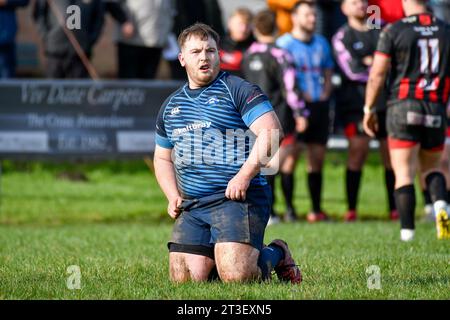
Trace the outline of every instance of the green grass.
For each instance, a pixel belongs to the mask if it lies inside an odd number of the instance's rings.
[[[371,156],[364,172],[360,200],[360,214],[363,221],[352,224],[339,222],[345,210],[344,181],[345,159],[342,154],[332,153],[327,158],[323,201],[325,210],[334,218],[335,222],[310,225],[305,222],[275,225],[267,229],[266,240],[280,237],[287,240],[304,273],[304,281],[301,286],[284,285],[276,280],[269,284],[225,284],[218,282],[211,283],[174,285],[168,281],[168,253],[165,245],[171,231],[171,222],[166,215],[166,203],[151,173],[142,162],[108,163],[68,165],[56,164],[3,162],[2,191],[0,214],[0,299],[450,299],[450,242],[435,240],[434,224],[421,221],[421,198],[418,191],[417,234],[415,242],[406,244],[399,241],[399,224],[387,221],[385,193],[383,186],[383,171],[375,154]],[[302,160],[297,171],[296,206],[303,217],[309,208]],[[69,290],[65,284],[69,276],[66,270],[72,264],[81,268],[81,290]],[[367,286],[368,276],[366,269],[372,265],[379,266],[381,273],[381,290],[369,290]],[[82,171],[88,176],[89,182],[75,182],[56,178],[61,171]],[[285,209],[279,202],[276,209],[281,212]]]

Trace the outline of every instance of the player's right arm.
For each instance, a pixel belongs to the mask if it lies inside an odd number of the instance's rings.
[[[154,161],[155,175],[160,186],[165,195],[168,200],[168,214],[175,219],[180,215],[181,211],[178,207],[181,205],[182,199],[178,188],[174,164],[172,158],[172,153],[174,146],[166,130],[166,122],[169,120],[165,117],[166,113],[166,109],[170,102],[172,96],[169,96],[163,104],[158,114],[156,122],[155,142],[156,144],[154,155]]]
[[[178,190],[176,179],[175,171],[171,156],[172,152],[172,149],[169,149],[156,145],[154,156],[154,165],[156,178],[169,203],[168,206],[168,213],[172,218],[176,219],[182,211],[179,208],[182,202],[182,198]]]
[[[278,82],[282,84],[284,96],[288,105],[291,109],[296,122],[296,130],[301,133],[307,129],[308,123],[307,118],[309,114],[309,110],[307,110],[301,93],[296,74],[293,58],[287,50],[281,49],[283,53],[281,61],[278,61],[278,66],[277,70]]]
[[[376,101],[384,86],[387,74],[391,65],[391,58],[394,47],[391,35],[390,34],[392,25],[388,25],[381,33],[377,46],[372,67],[370,71],[368,81],[366,87],[364,113],[364,117],[363,122],[364,130],[369,136],[374,137],[375,133],[378,129],[378,121],[375,113],[374,113]]]
[[[360,61],[360,59],[353,48],[353,44],[349,40],[346,32],[347,28],[343,27],[333,36],[332,40],[333,48],[336,60],[340,68],[347,78],[353,81],[357,81],[365,83],[367,82],[368,76],[369,71],[368,64],[372,65],[371,61],[373,61],[371,56],[367,56]]]

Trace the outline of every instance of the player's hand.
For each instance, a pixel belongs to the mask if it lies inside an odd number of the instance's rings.
[[[370,56],[365,56],[362,61],[364,65],[368,66],[369,68],[373,63],[373,56],[369,55]]]
[[[171,218],[176,219],[178,218],[182,211],[181,208],[182,200],[181,196],[177,196],[169,200],[168,209],[168,213]]]
[[[308,119],[305,117],[297,117],[295,118],[296,124],[296,131],[300,133],[305,132],[308,126]]]
[[[122,34],[124,37],[125,38],[129,38],[133,37],[133,36],[135,32],[133,24],[130,22],[124,22],[121,28]]]
[[[310,94],[306,92],[303,92],[302,94],[304,101],[309,102],[307,103],[311,103],[313,100]]]
[[[319,99],[319,101],[324,102],[329,100],[330,98],[331,92],[324,91],[320,96]]]
[[[228,184],[225,194],[226,197],[234,201],[242,201],[246,199],[246,192],[250,184],[250,180],[247,178],[243,176],[238,173],[238,174],[231,179]]]
[[[363,121],[363,125],[365,133],[369,135],[371,137],[375,137],[375,134],[378,130],[378,121],[376,113],[368,113],[364,115]]]

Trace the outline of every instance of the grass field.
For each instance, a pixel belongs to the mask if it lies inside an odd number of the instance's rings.
[[[421,221],[421,197],[418,191],[417,227],[416,240],[407,244],[399,242],[399,223],[388,222],[382,169],[376,154],[371,155],[368,164],[365,168],[360,196],[360,222],[349,224],[341,222],[345,207],[344,182],[345,158],[343,154],[333,153],[327,157],[323,202],[324,208],[333,218],[334,222],[311,225],[303,221],[293,224],[282,224],[269,227],[265,239],[282,238],[287,240],[304,273],[304,283],[297,287],[280,283],[276,280],[269,284],[225,284],[218,282],[198,284],[173,285],[168,280],[168,253],[165,245],[171,231],[171,221],[166,215],[166,202],[157,185],[154,177],[142,161],[68,165],[56,164],[3,162],[3,174],[1,184],[0,225],[0,299],[450,299],[450,242],[436,240],[433,223]],[[300,162],[297,172],[296,205],[303,218],[309,207],[305,182],[304,163]],[[67,268],[72,265],[80,266],[81,273],[81,290],[69,290],[66,284],[68,277]],[[373,265],[380,267],[381,289],[369,290],[366,270]],[[89,179],[85,183],[60,178],[60,172],[83,171]],[[277,208],[281,213],[284,207],[278,203]]]

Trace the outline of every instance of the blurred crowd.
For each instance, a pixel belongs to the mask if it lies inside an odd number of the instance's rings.
[[[42,47],[46,58],[44,72],[48,78],[86,78],[93,75],[89,70],[96,69],[91,65],[92,51],[102,33],[106,15],[111,15],[117,26],[112,40],[116,46],[116,53],[104,51],[100,54],[116,54],[118,78],[150,79],[155,78],[159,63],[163,58],[170,66],[171,79],[185,79],[185,73],[177,61],[178,48],[176,39],[182,29],[196,22],[202,22],[212,26],[222,38],[220,55],[223,69],[239,75],[242,56],[255,39],[252,30],[252,18],[255,12],[244,6],[237,8],[224,22],[221,4],[218,0],[35,0],[0,0],[0,78],[11,78],[15,76],[16,63],[16,35],[18,28],[15,9],[32,6],[32,17],[42,41]],[[339,0],[317,0],[317,17],[315,32],[322,35],[329,41],[338,28],[347,21],[341,10]],[[279,36],[292,30],[291,10],[297,0],[267,0],[266,4],[276,15]],[[381,8],[382,18],[385,22],[392,22],[403,15],[400,0],[371,0],[368,4],[376,4]],[[428,3],[438,17],[446,21],[450,21],[450,0],[432,0]],[[78,28],[69,28],[69,19],[78,21]],[[76,5],[80,10],[77,18],[77,11],[69,11],[68,7]]]

